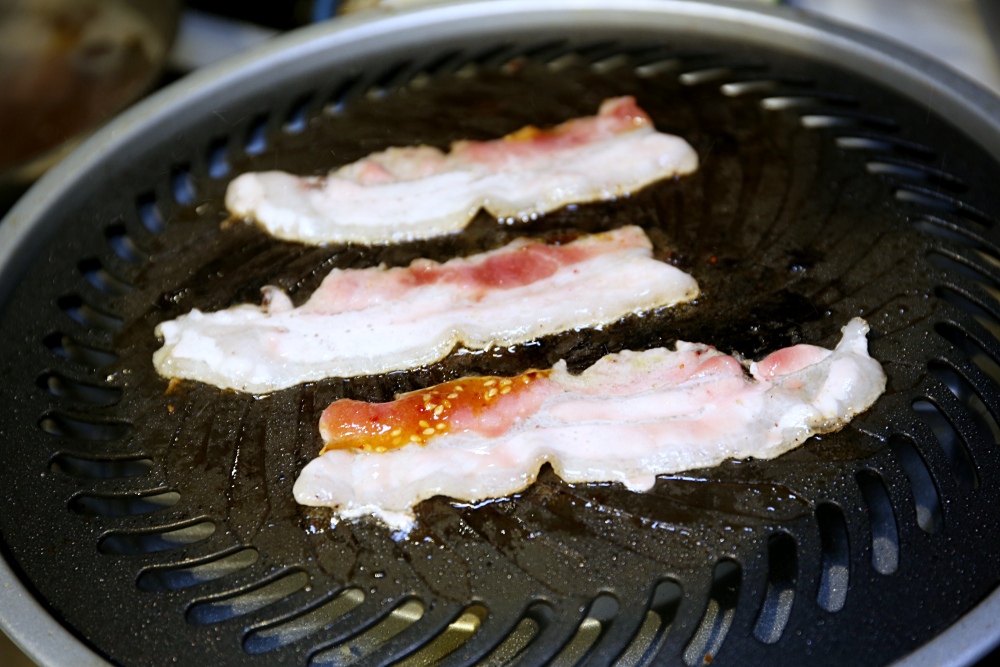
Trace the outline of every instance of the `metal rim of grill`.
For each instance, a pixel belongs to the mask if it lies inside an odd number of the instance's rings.
[[[0,268],[5,302],[57,229],[46,227],[65,220],[50,211],[79,205],[86,197],[84,174],[95,169],[128,170],[133,143],[168,142],[173,135],[183,135],[191,108],[206,114],[214,96],[222,95],[228,102],[267,99],[272,78],[308,78],[312,59],[330,58],[332,62],[362,61],[391,84],[393,74],[391,49],[410,50],[455,39],[497,41],[503,34],[565,32],[596,45],[602,32],[623,34],[638,30],[684,32],[755,45],[777,47],[790,54],[822,60],[865,75],[884,87],[911,98],[965,130],[995,161],[1000,155],[1000,116],[997,101],[943,69],[913,55],[851,31],[820,22],[790,19],[783,13],[722,4],[629,0],[608,11],[597,2],[552,3],[506,1],[422,10],[376,21],[347,21],[339,25],[314,27],[280,40],[254,54],[196,76],[140,106],[98,135],[34,189],[8,217],[0,231]],[[29,591],[10,567],[0,571],[5,590],[0,601],[0,621],[43,664],[104,662],[84,644],[75,639]],[[931,643],[899,664],[966,664],[998,640],[985,632],[1000,600],[995,593]],[[727,587],[739,572],[739,563],[719,561],[710,598],[717,609],[716,621],[701,620],[702,639],[688,638],[694,660],[725,642],[730,622]],[[942,199],[940,188],[912,184],[896,189],[897,198],[945,210],[950,214],[989,221],[989,216],[955,199]],[[54,412],[41,417],[46,429],[100,439],[119,437],[118,423],[95,423]],[[874,523],[886,526],[885,515],[895,511],[877,472],[857,478]],[[614,601],[596,597],[575,636],[584,637],[615,621]],[[176,200],[185,198],[187,149],[180,147],[168,183]],[[108,315],[71,299],[59,305],[94,326],[114,325]],[[210,533],[205,521],[192,520],[172,527],[171,539],[195,543]],[[911,161],[872,161],[868,165],[900,175],[915,168],[938,184],[948,175],[932,174]],[[144,534],[110,532],[102,538],[103,546],[114,553],[126,553]],[[462,623],[478,627],[482,611],[471,604],[461,617],[436,621],[462,634]],[[992,239],[987,232],[972,243],[959,227],[941,225],[934,234],[960,236],[959,244],[989,249]],[[120,257],[128,261],[131,241],[126,228],[104,232]],[[725,67],[684,72],[693,83],[728,81]],[[144,570],[146,590],[171,589],[171,579],[155,567]],[[71,500],[87,512],[94,502],[112,514],[115,510],[108,498],[80,494]],[[814,114],[815,123],[871,120],[846,111]],[[244,551],[233,550],[205,563],[240,569]],[[984,271],[959,254],[943,258],[953,270]],[[140,496],[155,506],[170,504],[173,491],[163,489]],[[208,597],[192,607],[210,623],[216,598]],[[400,623],[424,613],[403,600],[397,610]],[[873,561],[876,571],[892,572],[892,554],[880,557],[874,548]],[[933,525],[933,512],[927,503],[915,513],[922,529]],[[290,118],[295,114],[296,99],[268,103]],[[990,343],[969,339],[959,326],[941,330],[991,350]],[[113,400],[84,385],[75,387],[92,401]],[[778,561],[789,550],[780,537],[770,551]],[[146,465],[138,459],[120,459],[116,471]],[[925,474],[911,456],[902,468],[918,477]],[[294,573],[260,584],[297,584]],[[116,288],[93,266],[95,278],[112,294]],[[779,599],[784,586],[781,575],[770,581]],[[976,300],[958,293],[951,301],[976,305]],[[67,380],[58,376],[44,376],[49,386]],[[87,466],[83,458],[66,464]],[[768,640],[766,623],[759,640]],[[214,131],[225,133],[225,120]],[[769,613],[782,614],[780,604]]]

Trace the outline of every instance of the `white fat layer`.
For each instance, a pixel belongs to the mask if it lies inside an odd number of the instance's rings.
[[[578,376],[570,376],[563,361],[556,365],[550,378],[564,390],[549,397],[537,412],[522,420],[503,436],[491,439],[470,432],[448,433],[426,443],[380,453],[334,449],[309,462],[294,485],[294,496],[300,504],[333,507],[343,517],[374,515],[396,529],[407,529],[414,520],[413,507],[422,500],[439,495],[470,502],[509,495],[530,486],[544,462],[552,465],[556,473],[567,482],[620,482],[633,491],[649,490],[658,475],[717,465],[727,459],[773,458],[803,443],[811,435],[837,430],[871,405],[885,389],[885,376],[879,363],[868,355],[866,338],[868,325],[857,318],[844,327],[842,340],[834,350],[817,355],[818,348],[800,345],[802,355],[814,361],[795,371],[768,379],[750,376],[736,360],[702,344],[678,343],[676,351],[662,349],[609,355]]]
[[[322,287],[300,308],[292,308],[289,299],[275,287],[265,289],[265,306],[242,305],[209,314],[196,309],[174,320],[161,323],[155,331],[165,343],[153,356],[155,368],[165,377],[197,380],[220,387],[260,394],[330,377],[350,377],[413,368],[442,359],[459,343],[473,349],[513,345],[563,331],[613,322],[626,315],[696,299],[699,292],[695,279],[674,267],[653,259],[649,240],[636,228],[624,228],[615,232],[581,239],[579,243],[612,245],[607,252],[560,268],[552,275],[519,287],[479,291],[444,282],[414,286],[388,299],[376,298],[358,307],[354,300],[341,312],[331,312]],[[377,294],[381,283],[392,284],[397,273],[377,267],[352,272],[364,276],[365,293]],[[621,248],[621,239],[640,234],[642,244]],[[347,270],[328,277],[332,284],[348,284]],[[459,261],[473,264],[488,253]]]
[[[282,239],[317,245],[334,242],[378,244],[424,239],[462,230],[481,208],[500,218],[527,219],[571,204],[613,199],[669,177],[688,174],[698,169],[698,156],[682,138],[657,132],[650,124],[627,132],[579,146],[558,148],[546,153],[512,157],[500,167],[451,158],[433,148],[392,149],[366,158],[365,164],[392,162],[394,173],[407,179],[384,183],[358,183],[352,164],[323,177],[300,177],[277,171],[246,173],[231,181],[226,194],[226,206],[233,215],[254,219],[272,235]],[[422,174],[418,163],[427,162],[444,172]]]

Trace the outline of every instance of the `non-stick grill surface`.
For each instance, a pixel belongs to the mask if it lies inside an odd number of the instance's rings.
[[[273,96],[248,107],[219,99],[218,120],[193,115],[178,141],[147,147],[96,175],[77,206],[51,213],[65,220],[16,290],[4,313],[0,335],[13,350],[3,364],[6,505],[0,511],[5,553],[61,621],[110,660],[123,664],[381,664],[392,662],[467,664],[650,664],[886,664],[932,638],[990,592],[998,581],[995,461],[1000,312],[993,191],[1000,169],[972,140],[932,113],[845,70],[735,43],[615,34],[598,40],[513,39],[392,54],[275,86]],[[834,345],[845,322],[858,314],[871,322],[870,349],[889,375],[888,390],[873,409],[839,433],[823,436],[774,461],[741,461],[660,479],[652,492],[636,495],[615,484],[568,485],[544,468],[538,482],[518,495],[470,506],[435,497],[419,506],[417,527],[404,539],[374,521],[333,522],[330,512],[296,506],[290,490],[298,471],[319,451],[318,416],[331,400],[345,396],[373,400],[472,373],[513,373],[565,359],[580,370],[608,352],[698,341],[753,357],[794,342]],[[418,256],[442,260],[499,246],[523,234],[556,241],[627,224],[643,225],[661,258],[695,275],[704,290],[697,303],[508,349],[457,354],[419,371],[323,382],[256,397],[188,382],[170,385],[152,369],[156,324],[196,308],[214,310],[258,299],[261,285],[279,284],[301,303],[331,268],[406,264]],[[227,220],[221,197],[233,174],[266,168],[316,174],[388,146],[496,137],[528,124],[546,125],[593,113],[602,99],[632,93],[661,130],[685,136],[703,161],[699,172],[613,202],[573,207],[530,222],[503,226],[481,214],[463,234],[400,246],[308,248],[271,239],[250,224]]]

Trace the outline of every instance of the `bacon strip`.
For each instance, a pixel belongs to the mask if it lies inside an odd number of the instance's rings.
[[[229,184],[225,203],[232,215],[254,219],[277,238],[311,244],[342,242],[384,244],[432,237],[462,230],[482,207],[500,219],[526,220],[569,204],[611,199],[635,191],[656,181],[693,172],[698,166],[697,154],[682,138],[657,132],[647,114],[629,96],[605,100],[596,116],[571,120],[546,131],[530,126],[495,141],[456,141],[448,154],[429,146],[389,148],[319,177],[300,177],[277,171],[242,174]]]
[[[674,351],[662,349],[608,355],[578,376],[570,376],[563,361],[550,372],[534,372],[513,378],[471,378],[399,397],[395,402],[378,405],[338,400],[325,411],[319,428],[327,444],[323,454],[306,465],[294,487],[295,498],[301,504],[333,507],[341,517],[375,515],[394,528],[407,529],[414,520],[413,507],[422,500],[439,494],[467,502],[508,495],[528,487],[546,462],[567,482],[620,482],[636,492],[651,489],[657,475],[716,465],[727,459],[773,458],[799,445],[815,434],[836,431],[872,404],[885,389],[885,376],[879,363],[867,355],[867,323],[855,318],[844,328],[842,340],[833,351],[805,344],[780,350],[746,369],[734,358],[705,345],[679,342]]]
[[[570,329],[611,323],[626,315],[692,300],[700,293],[693,277],[652,257],[652,245],[639,227],[627,227],[611,232],[583,237],[557,247],[522,239],[497,250],[440,264],[426,259],[415,260],[408,268],[333,270],[306,303],[296,309],[278,288],[266,288],[263,306],[246,304],[210,314],[196,310],[156,327],[165,344],[153,355],[156,368],[165,377],[191,379],[251,393],[263,393],[330,377],[348,377],[413,368],[442,359],[459,343],[473,349],[521,343]]]

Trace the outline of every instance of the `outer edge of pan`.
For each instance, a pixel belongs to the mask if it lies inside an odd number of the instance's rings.
[[[225,88],[247,98],[265,90],[272,77],[300,73],[315,55],[337,50],[340,57],[361,56],[391,47],[460,34],[489,33],[528,27],[572,30],[607,27],[681,30],[774,47],[857,71],[883,85],[919,101],[961,128],[1000,161],[1000,100],[943,65],[877,37],[787,8],[765,8],[711,0],[617,0],[612,10],[604,0],[495,0],[481,3],[448,3],[387,15],[348,18],[297,30],[220,64],[198,72],[149,97],[106,126],[38,182],[0,223],[0,304],[4,303],[31,261],[53,233],[56,218],[45,215],[54,206],[72,206],[74,192],[89,171],[106,160],[128,155],[130,142],[146,135],[172,136],[179,130],[185,116],[177,111],[211,107],[213,97]],[[18,577],[13,568],[0,557],[0,627],[40,665],[109,665],[106,661],[54,619]],[[999,643],[1000,594],[998,590],[924,647],[894,663],[893,667],[956,666],[972,664]]]

